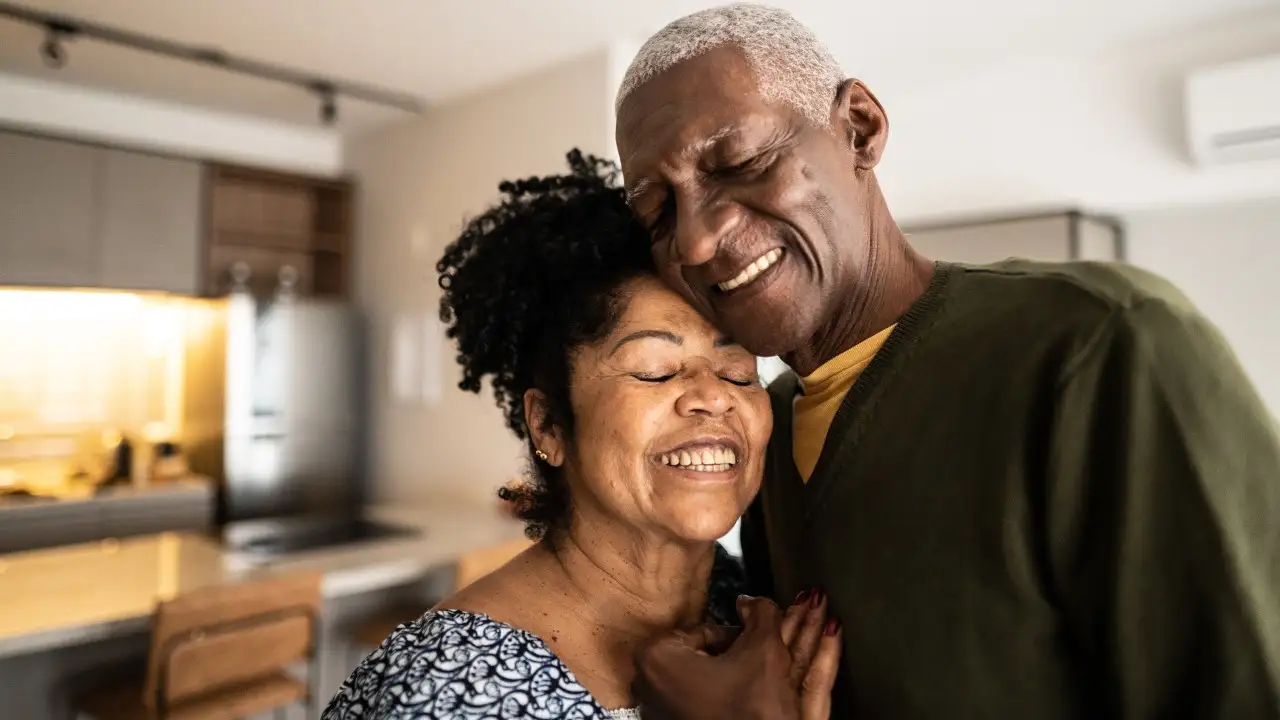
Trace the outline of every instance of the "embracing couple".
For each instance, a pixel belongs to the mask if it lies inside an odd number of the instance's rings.
[[[533,470],[528,485],[507,492],[539,544],[396,631],[348,679],[323,716],[339,718],[1280,718],[1280,449],[1271,419],[1219,334],[1173,286],[1121,264],[1007,262],[979,267],[929,261],[914,252],[888,210],[873,173],[888,137],[886,113],[864,84],[847,79],[813,34],[781,10],[734,4],[689,15],[645,43],[618,93],[619,168],[573,151],[566,174],[503,183],[501,201],[471,223],[439,262],[443,315],[459,350],[464,389],[478,392],[487,379],[512,431],[526,442]],[[755,357],[781,356],[792,371],[763,388]],[[716,543],[741,518],[742,560]]]

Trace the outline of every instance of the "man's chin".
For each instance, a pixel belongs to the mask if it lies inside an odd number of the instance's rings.
[[[737,331],[726,322],[726,328],[734,340],[749,352],[759,357],[781,357],[793,354],[804,341],[796,337],[792,337],[785,326],[779,327],[771,323],[757,322]],[[780,325],[787,321],[780,321]]]

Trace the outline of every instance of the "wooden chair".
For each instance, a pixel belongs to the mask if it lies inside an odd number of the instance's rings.
[[[289,706],[302,703],[308,717],[315,717],[314,693],[310,686],[318,679],[316,663],[321,604],[319,573],[289,575],[200,590],[158,604],[145,678],[142,682],[121,683],[94,691],[78,699],[78,710],[98,720],[233,720],[271,711],[282,712]],[[288,672],[291,666],[307,662],[307,681],[300,681]]]
[[[401,624],[414,620],[427,609],[426,604],[398,604],[352,625],[346,633],[350,645],[358,651],[376,648]],[[522,538],[468,553],[459,558],[455,571],[453,587],[455,592],[504,565],[532,545],[533,541]]]

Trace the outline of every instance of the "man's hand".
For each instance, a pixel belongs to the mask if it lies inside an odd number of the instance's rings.
[[[826,720],[830,714],[830,696],[838,668],[841,643],[839,624],[826,618],[826,601],[821,593],[804,594],[784,615],[769,599],[740,597],[737,606],[744,625],[737,635],[732,629],[705,626],[691,632],[679,632],[659,637],[637,651],[636,693],[644,713],[679,720],[706,720],[722,718],[767,718],[771,720]]]

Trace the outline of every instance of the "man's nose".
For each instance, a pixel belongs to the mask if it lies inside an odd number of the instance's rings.
[[[694,266],[705,264],[714,258],[723,239],[736,228],[742,216],[736,205],[711,198],[699,201],[681,198],[678,203],[674,233],[677,258],[682,265]]]

